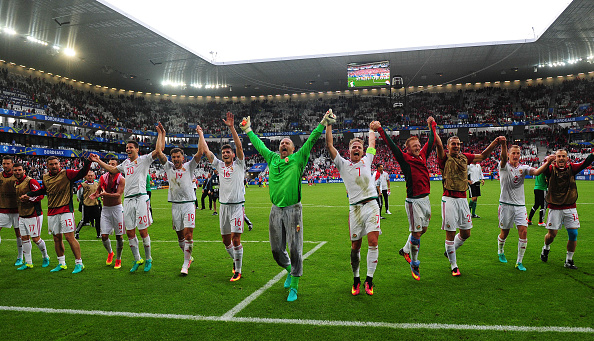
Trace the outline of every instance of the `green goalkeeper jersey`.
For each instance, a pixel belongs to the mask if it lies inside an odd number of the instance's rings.
[[[290,155],[285,158],[281,158],[279,154],[268,149],[253,131],[247,134],[251,142],[256,149],[263,157],[268,164],[269,172],[269,191],[271,202],[278,207],[285,207],[293,205],[300,202],[301,198],[301,177],[309,158],[310,152],[314,144],[318,139],[324,130],[324,126],[320,124],[314,129],[305,143],[298,151]]]

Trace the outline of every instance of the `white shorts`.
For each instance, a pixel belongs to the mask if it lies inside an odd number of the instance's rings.
[[[429,196],[421,198],[407,198],[405,201],[405,206],[408,219],[409,223],[409,232],[421,232],[423,229],[423,227],[428,227],[431,217],[431,207],[429,199]]]
[[[19,214],[17,213],[0,213],[0,228],[13,228],[11,227],[18,228],[19,226]]]
[[[378,232],[381,236],[380,219],[380,210],[376,200],[374,199],[366,203],[351,205],[349,207],[349,232],[351,241],[360,240],[364,236],[372,232]]]
[[[134,230],[138,225],[138,230],[147,229],[152,223],[152,217],[149,210],[150,202],[149,196],[145,194],[138,196],[124,199],[124,225],[126,230]]]
[[[103,206],[101,213],[100,221],[101,229],[101,234],[108,235],[114,234],[118,236],[125,234],[124,223],[123,204],[113,206]]]
[[[511,229],[518,226],[528,226],[527,219],[527,212],[525,206],[521,206],[511,205],[500,203],[498,210],[498,214],[499,224],[500,229]]]
[[[221,204],[219,208],[219,215],[220,227],[221,235],[227,235],[233,233],[243,233],[244,225],[244,208],[243,204]]]
[[[566,209],[550,209],[549,207],[547,217],[547,224],[546,229],[557,230],[561,229],[562,224],[566,229],[580,228],[580,224],[578,214],[576,208]]]
[[[172,211],[173,229],[176,231],[182,231],[186,228],[195,228],[195,217],[196,209],[194,201],[189,203],[172,203]]]
[[[39,237],[41,234],[42,225],[43,219],[43,215],[39,215],[41,216],[25,218],[19,217],[19,225],[18,225],[21,236]]]
[[[456,231],[457,228],[462,229],[471,229],[473,226],[469,206],[466,198],[458,198],[442,196],[441,215],[442,213],[442,225],[441,229],[447,231]]]
[[[70,212],[65,213],[61,213],[56,215],[48,216],[48,233],[54,235],[62,234],[65,233],[74,232],[76,228],[76,225],[74,217],[74,213]]]

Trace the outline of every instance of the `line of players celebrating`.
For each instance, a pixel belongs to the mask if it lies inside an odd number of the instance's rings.
[[[446,152],[436,131],[436,121],[430,116],[427,121],[432,133],[422,147],[417,136],[410,137],[406,142],[406,152],[402,151],[385,132],[377,120],[370,123],[369,146],[364,153],[364,141],[357,137],[349,142],[350,160],[344,159],[333,146],[332,125],[337,118],[329,109],[303,146],[296,153],[294,143],[287,137],[280,142],[279,153],[271,152],[250,128],[250,116],[242,120],[240,127],[269,165],[270,198],[272,205],[269,222],[270,245],[275,262],[289,272],[283,286],[289,290],[288,301],[297,300],[298,283],[303,271],[303,228],[301,200],[301,177],[313,145],[325,129],[327,148],[345,184],[349,199],[349,232],[351,239],[351,262],[354,280],[351,292],[354,296],[360,294],[360,251],[363,236],[368,236],[367,271],[364,288],[368,295],[373,295],[373,278],[378,259],[378,239],[381,232],[377,193],[371,171],[375,148],[376,131],[389,146],[405,177],[407,193],[405,203],[410,233],[404,247],[398,251],[410,264],[412,278],[420,281],[419,254],[421,236],[427,231],[431,215],[429,174],[426,162],[435,147],[443,176],[442,227],[446,234],[444,255],[449,259],[452,276],[461,275],[456,259],[456,251],[470,236],[472,219],[466,197],[468,164],[482,162],[499,144],[502,150],[499,168],[501,192],[498,214],[501,232],[498,237],[498,258],[505,264],[504,244],[511,228],[517,226],[519,237],[516,270],[527,271],[522,262],[527,242],[527,218],[524,196],[524,176],[545,174],[548,180],[547,202],[549,210],[546,236],[540,259],[547,262],[551,244],[562,226],[568,230],[566,268],[577,269],[573,261],[579,224],[576,208],[577,192],[575,175],[594,161],[593,153],[581,163],[569,163],[565,149],[548,156],[539,169],[520,164],[521,149],[518,145],[507,146],[506,138],[500,135],[480,154],[462,153],[460,139],[454,136],[448,139]],[[42,267],[49,267],[50,261],[44,241],[40,238],[43,215],[40,202],[46,195],[48,200],[48,228],[53,237],[58,264],[51,272],[66,270],[63,239],[67,240],[75,257],[74,274],[84,270],[79,243],[76,239],[71,186],[88,174],[92,162],[96,162],[107,171],[100,179],[99,186],[90,199],[103,198],[104,206],[101,215],[101,237],[108,255],[106,264],[111,265],[115,256],[115,268],[120,268],[125,230],[134,259],[130,272],[135,272],[143,264],[145,273],[152,268],[151,243],[148,228],[152,222],[145,182],[151,164],[155,158],[163,164],[169,180],[168,201],[172,203],[172,220],[184,258],[181,275],[186,276],[193,260],[193,230],[195,226],[195,194],[190,181],[203,153],[220,176],[220,229],[225,249],[233,260],[234,273],[230,281],[241,280],[243,249],[241,241],[244,225],[244,184],[245,164],[241,141],[235,129],[233,114],[227,113],[224,123],[230,130],[236,147],[236,153],[229,144],[222,146],[221,161],[209,150],[200,125],[195,128],[200,137],[198,152],[186,163],[183,149],[171,149],[171,161],[164,155],[165,131],[161,124],[156,125],[158,134],[155,150],[140,157],[138,144],[131,140],[126,146],[127,159],[120,164],[114,159],[104,162],[95,154],[89,154],[80,170],[61,170],[58,157],[47,158],[48,173],[44,175],[42,185],[26,175],[22,164],[14,164],[10,155],[2,159],[3,171],[0,181],[0,227],[15,227],[19,255],[15,265],[20,270],[33,268],[31,239],[36,243],[42,255]],[[143,241],[145,260],[140,255],[136,227]],[[113,232],[116,237],[116,254],[112,249],[109,237]]]

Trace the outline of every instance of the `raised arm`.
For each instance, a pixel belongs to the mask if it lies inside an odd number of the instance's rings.
[[[504,168],[507,163],[508,159],[507,150],[507,145],[506,140],[502,140],[504,141],[500,141],[501,148],[500,163],[500,168]]]
[[[431,153],[431,152],[434,147],[436,138],[440,138],[439,137],[436,132],[436,123],[433,117],[431,115],[427,120],[428,125],[431,129],[431,133],[427,142],[423,147],[421,153],[424,154],[426,159],[428,159]]]
[[[487,148],[480,154],[476,154],[475,153],[473,162],[477,163],[482,161],[486,159],[492,152],[497,145],[500,144],[502,139],[506,140],[505,136],[500,136],[495,139],[495,140],[491,142]]]
[[[164,164],[167,160],[165,156],[165,161],[163,161],[159,154],[164,154],[162,153],[165,147],[165,139],[166,133],[164,128],[161,123],[160,121],[157,125],[156,129],[158,133],[158,135],[156,143],[155,150],[152,151],[152,158],[154,159],[159,158],[160,162]]]
[[[326,145],[329,151],[332,160],[334,160],[336,157],[338,153],[336,149],[333,145],[333,141],[332,126],[328,125],[326,128],[325,136],[326,140]]]
[[[537,176],[543,173],[549,167],[551,163],[555,160],[556,156],[553,154],[554,155],[549,155],[545,158],[545,162],[537,169],[533,168],[530,168],[529,173],[529,175],[533,176]]]
[[[588,156],[585,160],[580,163],[576,164],[572,164],[572,169],[575,175],[576,174],[580,172],[591,164],[594,160],[594,154],[592,153],[588,155]]]
[[[116,174],[120,172],[119,171],[116,166],[112,166],[104,162],[100,159],[98,155],[94,154],[91,154],[89,157],[90,160],[97,163],[98,165],[107,171],[112,174]]]
[[[438,133],[436,128],[433,132],[434,132],[434,136],[435,142],[436,151],[438,159],[442,159],[445,158],[445,152],[441,138]]]
[[[332,113],[332,109],[329,109],[325,114],[322,119],[320,123],[312,132],[306,141],[296,154],[302,154],[306,153],[309,154],[315,143],[317,141],[323,130],[323,128],[331,125],[336,122],[336,115]]]
[[[229,127],[229,128],[232,134],[233,139],[236,147],[236,156],[239,160],[243,160],[244,159],[244,155],[241,141],[236,131],[234,124],[234,116],[231,112],[227,112],[226,117],[227,119],[222,121]]]
[[[265,145],[251,129],[251,120],[250,116],[243,118],[242,122],[240,123],[240,127],[245,134],[247,135],[255,149],[262,155],[266,162],[269,162],[271,157],[275,153],[269,150]]]
[[[401,164],[405,162],[403,154],[401,150],[385,132],[381,126],[381,123],[378,121],[373,121],[370,125],[370,129],[376,130],[380,133],[380,137],[384,140],[392,152],[398,163],[402,163]]]
[[[207,157],[208,161],[212,163],[214,159],[214,154],[210,151],[206,142],[204,136],[202,128],[198,125],[197,124],[196,131],[199,135],[199,144],[198,153],[196,154],[201,154],[200,156],[203,154]],[[199,159],[195,161],[198,163]]]
[[[373,129],[371,124],[370,122],[369,139],[369,143],[368,148],[376,149],[375,148],[376,142],[375,129]]]

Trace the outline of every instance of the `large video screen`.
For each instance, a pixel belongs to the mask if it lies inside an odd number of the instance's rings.
[[[352,63],[347,65],[348,85],[349,88],[364,87],[385,86],[390,84],[390,72],[389,61],[380,61],[382,62],[377,62],[361,64]]]

